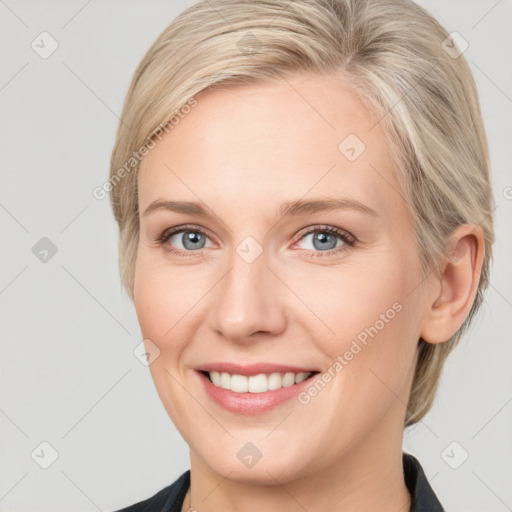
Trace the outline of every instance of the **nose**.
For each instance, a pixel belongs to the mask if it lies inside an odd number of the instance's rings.
[[[253,343],[256,338],[272,338],[282,333],[286,329],[287,319],[284,286],[276,276],[275,270],[270,268],[264,251],[255,261],[248,262],[234,250],[230,263],[230,267],[216,288],[215,300],[211,314],[214,330],[225,339],[238,343]]]

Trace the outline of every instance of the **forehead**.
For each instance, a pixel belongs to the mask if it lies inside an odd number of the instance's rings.
[[[338,77],[303,74],[284,77],[261,84],[220,87],[196,95],[197,104],[157,145],[142,161],[139,182],[140,209],[147,203],[167,194],[190,200],[230,201],[230,205],[269,205],[269,201],[280,202],[305,196],[354,197],[384,208],[386,201],[397,202],[398,186],[393,172],[389,149],[380,125],[355,93],[349,90]]]

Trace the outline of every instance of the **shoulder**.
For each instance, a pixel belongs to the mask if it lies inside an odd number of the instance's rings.
[[[403,452],[403,465],[405,482],[410,493],[411,497],[411,507],[410,512],[446,512],[442,506],[432,488],[419,461],[413,455]]]
[[[115,512],[180,512],[185,495],[190,485],[190,470],[188,470],[170,485],[164,488],[151,497],[147,499],[134,504],[128,507],[121,509]]]

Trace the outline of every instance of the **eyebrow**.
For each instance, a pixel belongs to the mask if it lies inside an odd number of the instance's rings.
[[[378,216],[377,212],[368,206],[354,199],[346,198],[340,199],[326,199],[285,201],[280,205],[279,210],[281,216],[299,216],[317,212],[341,209],[346,209],[355,210],[373,216]],[[155,200],[144,210],[143,217],[156,210],[166,210],[185,214],[201,216],[208,216],[208,212],[200,203],[184,201],[171,201]]]

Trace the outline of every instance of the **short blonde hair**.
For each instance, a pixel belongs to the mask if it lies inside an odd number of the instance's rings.
[[[132,299],[139,230],[137,181],[140,159],[154,146],[164,130],[168,132],[194,104],[194,95],[218,85],[252,84],[279,77],[281,73],[306,72],[337,75],[367,104],[384,130],[397,166],[399,179],[414,222],[424,278],[448,255],[447,241],[454,229],[461,224],[476,224],[482,228],[485,239],[485,254],[476,297],[467,318],[453,338],[439,344],[430,344],[420,338],[418,359],[404,426],[418,422],[431,409],[445,359],[458,342],[483,301],[483,292],[488,286],[493,240],[493,200],[490,182],[488,148],[475,85],[469,66],[444,28],[428,13],[410,0],[206,0],[200,0],[180,14],[160,35],[144,56],[136,70],[126,97],[112,154],[109,187],[113,210],[120,229],[119,258],[123,284]]]

